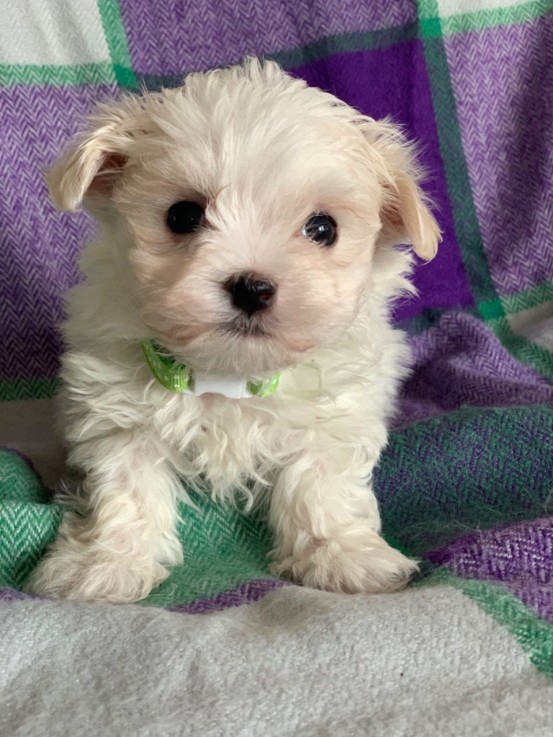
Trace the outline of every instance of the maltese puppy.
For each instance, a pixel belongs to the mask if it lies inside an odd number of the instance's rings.
[[[272,572],[304,585],[337,592],[390,592],[405,586],[417,565],[381,539],[378,506],[371,487],[371,473],[387,440],[387,426],[401,379],[406,375],[409,353],[404,335],[390,327],[390,305],[409,288],[410,253],[393,247],[407,242],[421,259],[433,258],[441,235],[418,184],[421,175],[410,147],[397,127],[365,117],[333,96],[286,75],[277,64],[252,60],[231,68],[189,75],[182,87],[101,105],[86,132],[49,176],[52,198],[59,209],[73,211],[84,204],[101,223],[100,238],[86,247],[81,264],[85,280],[69,293],[62,372],[63,421],[69,464],[80,473],[79,490],[71,495],[58,535],[27,585],[32,592],[76,599],[130,602],[146,597],[184,557],[176,532],[179,499],[187,499],[185,488],[199,490],[220,501],[237,500],[245,511],[261,504],[273,534]]]

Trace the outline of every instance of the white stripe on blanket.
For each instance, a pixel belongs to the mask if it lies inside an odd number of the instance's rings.
[[[3,0],[0,4],[0,64],[67,65],[109,61],[110,57],[102,26],[97,3],[90,0]]]
[[[438,0],[439,14],[443,17],[481,11],[520,5],[525,4],[525,0]]]

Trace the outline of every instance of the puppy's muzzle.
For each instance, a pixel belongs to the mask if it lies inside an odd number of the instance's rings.
[[[231,278],[224,283],[225,290],[230,294],[233,305],[244,312],[250,317],[255,313],[269,308],[274,302],[277,290],[276,285],[268,280],[260,278],[251,274],[242,274]]]

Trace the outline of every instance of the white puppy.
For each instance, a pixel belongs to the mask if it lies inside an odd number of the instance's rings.
[[[182,88],[101,105],[90,129],[50,177],[52,197],[59,208],[73,211],[85,203],[101,222],[101,236],[86,248],[81,265],[86,279],[69,294],[62,373],[65,430],[70,464],[82,473],[81,491],[71,499],[56,540],[30,580],[29,590],[55,596],[128,603],[145,597],[184,556],[175,532],[178,499],[186,499],[185,486],[204,490],[219,500],[240,498],[247,509],[261,502],[274,535],[273,572],[309,586],[344,592],[387,592],[403,587],[417,566],[379,537],[379,514],[370,476],[387,439],[387,425],[409,357],[405,337],[389,326],[390,303],[409,286],[410,254],[392,246],[409,242],[423,260],[434,256],[440,233],[418,186],[419,174],[410,148],[396,127],[365,117],[333,97],[285,74],[276,64],[249,60],[244,65],[187,77]]]

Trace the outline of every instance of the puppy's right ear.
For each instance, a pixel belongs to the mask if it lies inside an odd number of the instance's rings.
[[[73,146],[60,161],[48,171],[47,180],[54,205],[60,210],[73,211],[80,209],[85,197],[89,195],[102,199],[109,198],[117,180],[127,160],[128,151],[137,123],[134,109],[137,105],[136,98],[128,97],[122,102],[105,104],[98,107],[97,112],[90,120],[89,130],[78,138]]]
[[[382,224],[379,242],[389,245],[411,243],[416,254],[425,261],[431,260],[436,254],[441,237],[440,229],[432,213],[427,199],[420,186],[422,173],[414,154],[413,147],[407,141],[399,128],[387,121],[376,121],[369,118],[361,119],[360,128],[373,153],[379,155],[374,166],[381,184],[383,197],[380,216]]]

